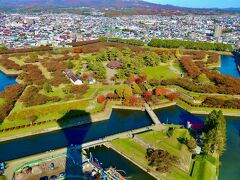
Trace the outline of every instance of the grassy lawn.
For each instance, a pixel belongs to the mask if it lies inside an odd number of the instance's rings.
[[[178,71],[183,72],[184,72],[184,71],[181,66],[179,62],[178,61],[174,61],[173,65]]]
[[[85,111],[86,107],[90,104],[86,101],[82,101],[80,100],[78,101],[74,101],[62,103],[57,103],[49,105],[33,106],[35,107],[25,108],[18,108],[17,111],[12,111],[10,115],[3,122],[0,127],[2,129],[17,126],[25,125],[30,123],[30,121],[26,119],[26,116],[36,115],[39,118],[34,122],[41,122],[47,120],[61,119],[63,117],[70,111],[72,110],[76,112],[79,116],[72,118],[67,118],[60,122],[54,121],[49,122],[42,125],[39,125],[17,130],[12,131],[4,132],[1,133],[1,137],[3,137],[20,134],[30,132],[34,132],[46,129],[47,128],[53,127],[57,127],[65,125],[73,124],[78,122],[82,120],[91,120],[89,115],[88,117],[82,119],[80,115],[87,115],[89,113]]]
[[[28,56],[24,56],[20,58],[14,57],[10,57],[9,59],[20,65],[24,65],[26,63],[24,62]]]
[[[151,172],[157,176],[162,178],[165,177],[164,179],[172,180],[181,179],[187,179],[185,180],[191,179],[190,175],[182,170],[176,167],[174,167],[172,171],[166,174],[162,174],[162,173],[156,171],[153,167],[149,166],[145,156],[146,154],[146,149],[142,146],[131,139],[121,139],[111,142],[111,144],[112,146],[120,152],[132,160],[146,169],[149,169],[150,171]],[[159,134],[157,133],[157,131],[155,135]],[[151,139],[155,139],[153,138],[148,138]],[[145,135],[146,137],[146,133],[144,133]]]
[[[205,95],[202,93],[200,93],[189,91],[179,86],[173,85],[169,85],[165,87],[174,88],[180,91],[188,94],[192,96],[194,96]]]
[[[0,176],[0,180],[6,180],[6,177],[4,176]]]
[[[35,115],[39,118],[35,122],[39,122],[47,120],[59,119],[65,115],[65,114],[71,110],[76,111],[80,111],[84,113],[88,113],[93,114],[101,111],[104,105],[100,104],[96,104],[96,105],[93,110],[89,110],[85,111],[90,104],[92,102],[88,100],[94,98],[95,98],[95,94],[98,92],[99,88],[98,86],[90,86],[89,90],[84,94],[82,99],[73,100],[65,101],[63,100],[59,102],[55,103],[50,102],[46,104],[29,107],[25,107],[22,103],[18,101],[9,115],[4,121],[5,122],[1,125],[1,129],[16,126],[28,124],[29,122],[26,118],[27,116],[31,116]],[[53,87],[53,92],[49,93],[47,93],[42,90],[40,91],[41,93],[49,96],[53,96],[64,97],[65,95],[62,89],[66,85],[62,85],[56,88]],[[102,91],[107,90],[109,90],[115,87],[110,86],[107,86],[105,87],[101,87]]]
[[[207,66],[211,69],[212,68],[220,68],[221,66],[221,61],[220,60],[217,62],[213,63]]]
[[[52,119],[59,119],[69,111],[72,110],[76,110],[85,111],[86,107],[89,105],[89,101],[75,100],[74,101],[62,102],[51,104],[40,105],[27,108],[22,106],[20,105],[22,104],[17,104],[17,107],[13,109],[13,110],[10,114],[5,120],[6,121],[11,121],[12,124],[13,122],[14,121],[22,121],[26,119],[26,116],[29,116],[34,115],[38,117],[38,121],[40,121]]]
[[[216,110],[220,110],[224,113],[228,113],[239,114],[239,110],[237,109],[228,109],[216,108],[200,107],[193,107],[184,102],[180,100],[177,100],[177,104],[181,106],[183,108],[188,110],[189,111],[199,111],[199,113],[201,112],[205,112],[209,114],[211,112],[209,111]]]
[[[51,79],[52,77],[50,72],[48,72],[47,68],[46,68],[39,62],[33,64],[36,64],[38,66],[39,70],[41,70],[43,75],[48,79]]]
[[[16,130],[12,131],[5,132],[1,132],[0,136],[1,138],[4,137],[15,136],[15,135],[27,133],[32,132],[37,132],[43,130],[47,128],[56,127],[57,127],[60,125],[56,122],[48,122],[50,123],[46,123],[42,125],[33,126],[26,128]],[[18,125],[22,125],[21,122],[16,122],[18,123],[11,124],[11,126],[16,125],[16,126]],[[2,124],[0,127],[3,128],[3,127],[7,125],[6,124]]]
[[[90,110],[90,114],[91,112],[92,114],[101,112],[103,109],[103,104],[97,103],[94,109]]]
[[[3,105],[5,100],[2,98],[0,98],[0,106],[2,106]]]
[[[191,158],[191,153],[189,152],[187,147],[183,144],[179,143],[179,140],[178,142],[177,138],[182,137],[189,138],[190,136],[187,130],[185,129],[175,129],[171,138],[166,135],[166,131],[156,132],[158,131],[152,131],[140,134],[139,136],[143,138],[146,142],[166,151],[180,158],[187,159]]]
[[[232,97],[236,96],[240,97],[239,95],[235,95],[223,94],[213,93],[215,94],[211,93],[200,93],[187,90],[179,86],[175,85],[168,85],[165,87],[172,88],[178,89],[177,90],[187,94],[191,96],[199,97],[200,96],[212,96],[217,97],[215,96],[219,97],[228,98],[234,98]]]
[[[40,93],[46,95],[50,97],[57,96],[61,98],[64,98],[65,94],[66,95],[63,91],[63,87],[64,88],[68,85],[61,84],[60,86],[56,87],[52,86],[52,88],[53,92],[50,92],[48,93],[43,90],[44,89],[40,90]]]
[[[145,156],[146,156],[146,149],[142,146],[131,139],[121,139],[117,140],[114,140],[111,144],[113,147],[133,161],[138,164],[144,168],[149,170],[153,173],[159,177],[163,177],[163,174],[159,172],[158,172],[152,167],[148,165],[148,162]]]
[[[19,71],[18,71],[11,69],[7,69],[3,66],[0,64],[0,70],[8,74],[17,74],[21,72]]]
[[[180,76],[174,72],[173,71],[169,69],[168,65],[163,65],[165,66],[148,67],[143,68],[142,72],[146,74],[149,80],[150,79],[154,78],[161,79],[165,79],[176,78]]]
[[[185,172],[180,169],[176,168],[174,168],[174,169],[171,173],[170,172],[166,178],[166,180],[193,180],[193,179],[189,174]]]
[[[189,138],[190,136],[186,129],[175,129],[171,138],[166,137],[166,132],[160,132],[152,131],[140,134],[138,135],[142,138],[147,142],[154,145],[159,148],[164,150],[181,158],[185,157],[185,155],[191,158],[191,154],[188,150],[186,146],[179,143],[177,139],[179,137],[184,137]],[[198,180],[211,180],[216,179],[216,160],[212,157],[207,158],[209,159],[203,160],[195,160],[193,168],[192,176],[190,176],[190,173],[184,171],[180,168],[174,167],[172,171],[167,174],[165,179],[170,180],[182,179],[187,180],[195,179]],[[163,178],[163,174],[160,173],[148,166],[148,163],[145,157],[146,149],[135,141],[131,139],[120,139],[112,142],[111,143],[112,146],[123,154],[137,163],[143,167],[150,170],[150,172],[157,173],[156,175]]]
[[[201,180],[215,180],[216,178],[216,166],[215,166],[211,163],[208,161],[206,160],[202,162],[198,161],[195,161],[193,172],[192,176],[193,176],[194,179]]]
[[[94,96],[95,94],[96,93],[97,93],[99,88],[95,86],[90,86],[90,87],[87,91],[83,96],[83,98],[90,98]]]
[[[221,66],[221,56],[219,55],[218,61],[208,65],[208,69],[209,67],[210,69],[213,68],[220,68]],[[231,56],[231,55],[230,54],[230,56]]]
[[[119,139],[114,141],[110,143],[121,152],[125,154],[126,153],[130,158],[135,160],[137,162],[142,165],[146,168],[148,167],[148,162],[146,158],[145,159],[146,153],[146,149],[142,146],[131,139]]]
[[[125,84],[121,84],[119,85],[101,85],[100,87],[98,86],[99,87],[99,91],[113,91],[117,88],[122,86],[123,87],[129,87],[129,86]]]

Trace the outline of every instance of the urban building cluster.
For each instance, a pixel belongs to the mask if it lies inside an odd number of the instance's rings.
[[[100,14],[92,15],[62,14],[18,14],[0,13],[0,44],[12,48],[18,48],[45,45],[50,44],[55,47],[60,47],[67,46],[68,43],[78,41],[95,39],[101,36],[122,38],[127,39],[138,39],[147,42],[152,38],[171,39],[214,42],[228,43],[236,46],[240,44],[240,16],[233,16],[197,15],[168,16],[152,15],[139,15],[129,16],[107,17]]]

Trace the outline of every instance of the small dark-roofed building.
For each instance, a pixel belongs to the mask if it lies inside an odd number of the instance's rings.
[[[107,65],[108,68],[113,69],[117,69],[121,68],[123,64],[122,63],[121,61],[117,60],[113,60],[111,61],[107,64]]]
[[[79,85],[83,84],[82,80],[78,79],[76,75],[74,75],[74,73],[69,69],[65,69],[63,72],[70,80],[74,85]]]

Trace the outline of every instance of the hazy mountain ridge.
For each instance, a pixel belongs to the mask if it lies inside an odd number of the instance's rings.
[[[82,7],[103,8],[110,8],[123,9],[127,8],[140,9],[150,9],[154,10],[165,9],[178,9],[178,7],[169,5],[163,5],[152,3],[147,2],[140,0],[0,0],[0,6],[5,7],[22,7],[20,8],[27,7],[25,8],[32,7]]]

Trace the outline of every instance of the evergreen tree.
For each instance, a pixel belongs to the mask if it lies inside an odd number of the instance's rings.
[[[226,121],[224,116],[223,115],[222,111],[219,111],[213,110],[208,116],[205,121],[204,126],[205,140],[203,150],[204,153],[206,154],[210,152],[212,153],[216,151],[220,156],[224,152],[226,144]]]
[[[72,69],[74,66],[74,64],[70,61],[68,61],[67,64],[68,69]]]
[[[96,57],[96,61],[108,61],[109,60],[108,57],[107,53],[105,51],[101,51],[97,53]]]
[[[147,66],[157,66],[159,64],[160,60],[160,59],[156,53],[152,52],[147,52],[143,53],[142,57],[144,61],[144,64]]]
[[[44,91],[48,93],[53,91],[51,85],[48,83],[44,83],[43,87]]]
[[[223,151],[224,152],[226,145],[226,121],[224,116],[221,110],[220,112],[219,110],[218,115],[218,127],[216,133],[216,142],[217,146],[216,149],[219,154],[222,155]]]

